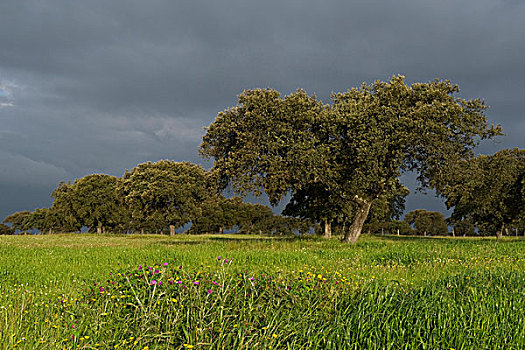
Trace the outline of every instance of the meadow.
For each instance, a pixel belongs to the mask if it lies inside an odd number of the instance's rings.
[[[316,237],[269,237],[245,235],[214,235],[190,236],[61,234],[42,236],[0,236],[0,349],[446,349],[525,349],[525,240],[518,238],[431,238],[363,235],[357,244],[341,244],[337,239],[327,240]]]

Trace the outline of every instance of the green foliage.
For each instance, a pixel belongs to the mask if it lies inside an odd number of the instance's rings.
[[[82,225],[81,221],[82,219],[75,210],[74,201],[74,187],[68,182],[60,182],[57,188],[53,191],[51,195],[54,199],[51,209],[54,214],[56,219],[55,226],[59,232],[71,232],[80,231]]]
[[[90,228],[98,227],[99,230],[106,229],[113,230],[119,228],[122,233],[129,222],[130,218],[122,199],[118,194],[116,190],[119,179],[113,176],[100,174],[92,174],[76,180],[72,186],[72,203],[73,209],[82,226],[86,226]]]
[[[119,192],[122,196],[131,213],[133,229],[144,229],[150,232],[165,232],[170,224],[180,228],[198,217],[202,214],[201,203],[212,197],[215,191],[210,176],[202,167],[188,162],[177,162],[166,160],[162,160],[154,163],[149,162],[141,164],[126,173],[119,185]]]
[[[111,231],[115,230],[124,231],[130,221],[128,211],[116,190],[119,179],[113,176],[101,174],[93,174],[75,180],[73,184],[61,182],[52,194],[54,201],[50,210],[40,209],[40,212],[35,212],[36,217],[33,226],[41,231],[48,229],[63,232],[79,231],[81,227],[86,226],[93,231],[96,226],[99,231]]]
[[[448,227],[445,219],[442,213],[432,211],[428,211],[423,209],[417,209],[406,214],[404,220],[408,225],[414,225],[415,230],[417,233],[426,235],[429,234],[433,235],[448,234]]]
[[[278,92],[270,89],[246,91],[239,96],[238,105],[220,113],[207,130],[200,148],[201,155],[214,159],[214,166],[223,187],[229,184],[240,193],[265,191],[274,205],[288,193],[292,193],[292,213],[311,218],[327,217],[331,213],[350,212],[349,205],[358,207],[353,223],[345,238],[348,242],[357,240],[372,203],[382,196],[394,193],[401,185],[398,179],[402,170],[416,170],[422,186],[436,186],[443,182],[442,168],[452,160],[470,158],[479,139],[490,138],[501,133],[500,127],[489,127],[483,113],[485,106],[482,100],[465,100],[454,96],[460,89],[446,80],[406,85],[401,75],[388,82],[377,82],[332,95],[332,105],[325,105],[300,90],[282,98]]]
[[[398,220],[392,220],[388,225],[388,229],[389,233],[393,234],[397,234],[397,233],[405,235],[411,234],[414,232],[413,231],[408,223],[404,221]]]
[[[19,231],[25,232],[31,229],[30,225],[28,224],[32,214],[30,211],[19,211],[21,212],[16,212],[6,217],[3,221],[4,225],[5,223],[9,223],[11,224],[11,228],[14,232]]]
[[[478,227],[482,234],[492,234],[496,232],[501,235],[504,229],[522,220],[525,216],[525,182],[525,150],[513,149],[506,149],[489,156],[481,155],[473,159],[457,162],[448,169],[447,182],[438,188],[440,194],[446,198],[447,207],[455,209],[451,217],[456,221],[468,220]]]
[[[0,235],[10,235],[14,234],[14,230],[10,227],[4,224],[0,224]]]

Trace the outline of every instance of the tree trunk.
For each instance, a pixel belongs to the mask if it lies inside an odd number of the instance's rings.
[[[144,229],[142,227],[141,229],[141,233],[143,236],[144,232]]]
[[[169,225],[170,236],[174,236],[175,234],[175,226],[173,225]]]
[[[223,234],[223,227],[221,227],[223,226],[219,227],[219,234]]]
[[[102,232],[102,226],[101,222],[98,222],[97,230],[97,234],[101,234]]]
[[[51,234],[53,233],[52,227],[51,229],[50,227],[48,233]]]
[[[452,236],[455,237],[455,227],[453,227],[452,232]]]
[[[332,231],[331,228],[331,222],[328,221],[328,219],[325,219],[324,224],[324,238],[331,238]]]
[[[496,233],[497,239],[503,238],[502,237],[503,235],[504,225],[502,225],[500,230],[497,230]]]
[[[397,236],[400,236],[400,230],[398,227],[397,232]]]
[[[361,233],[364,224],[368,215],[370,208],[372,204],[372,201],[362,201],[359,205],[355,216],[351,226],[350,227],[349,231],[345,232],[344,239],[343,237],[343,242],[350,243],[355,243]]]

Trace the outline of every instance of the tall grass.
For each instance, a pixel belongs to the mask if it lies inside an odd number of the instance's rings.
[[[525,240],[425,239],[386,237],[366,237],[354,246],[315,238],[279,239],[259,237],[215,236],[193,237],[59,235],[40,237],[0,237],[0,348],[51,349],[73,348],[194,349],[525,349]]]

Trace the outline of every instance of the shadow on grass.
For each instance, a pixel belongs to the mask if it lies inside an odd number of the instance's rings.
[[[522,241],[523,237],[509,236],[498,239],[494,236],[468,236],[464,237],[462,236],[458,237],[446,236],[410,236],[384,235],[373,235],[382,240],[394,242],[437,242],[446,244],[467,243],[472,243],[476,244],[481,243],[493,243],[510,244]]]
[[[201,245],[205,243],[209,242],[209,240],[205,239],[201,240],[164,240],[160,241],[152,242],[153,245],[160,245],[173,246],[192,245]]]
[[[231,234],[225,235],[218,235],[197,235],[189,236],[188,239],[169,239],[152,242],[152,244],[158,244],[174,246],[181,245],[198,245],[210,242],[240,243],[265,243],[274,241],[275,242],[293,242],[318,239],[316,237],[304,236],[276,236],[254,235],[241,235],[235,236]]]
[[[278,241],[282,242],[283,241],[288,242],[300,240],[300,238],[291,236],[246,236],[234,237],[230,236],[226,237],[216,236],[208,237],[209,240],[217,241],[232,242],[261,242]]]

